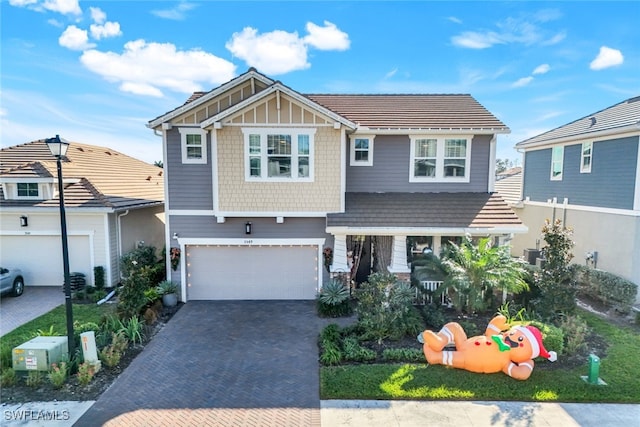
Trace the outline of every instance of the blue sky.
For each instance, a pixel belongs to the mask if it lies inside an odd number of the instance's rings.
[[[162,159],[161,140],[144,125],[150,120],[182,104],[194,90],[210,90],[253,67],[301,93],[469,93],[507,125],[513,133],[499,136],[497,158],[521,159],[513,147],[518,142],[640,94],[640,2],[583,2],[496,1],[480,2],[290,1],[286,2],[13,0],[1,0],[1,86],[0,93],[1,147],[58,135],[71,141],[106,146],[148,162]]]

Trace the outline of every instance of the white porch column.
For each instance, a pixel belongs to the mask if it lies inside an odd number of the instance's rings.
[[[432,247],[433,253],[436,257],[440,257],[441,245],[441,237],[442,236],[438,235],[437,236],[433,236]]]
[[[330,272],[335,273],[350,273],[350,268],[347,262],[347,254],[346,235],[334,235],[333,259],[330,268]]]
[[[411,271],[408,265],[407,261],[406,246],[406,242],[407,236],[393,236],[393,245],[391,257],[391,263],[388,267],[388,271],[391,273],[410,273]]]

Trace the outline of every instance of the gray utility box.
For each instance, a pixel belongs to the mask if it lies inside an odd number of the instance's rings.
[[[60,361],[68,359],[68,350],[67,337],[53,336],[38,336],[14,348],[12,352],[13,365],[13,369],[17,371],[29,371],[33,370],[42,371],[49,371],[52,363],[59,363]]]
[[[526,262],[532,265],[536,265],[537,260],[541,255],[541,251],[537,249],[524,249],[523,254],[523,256]]]

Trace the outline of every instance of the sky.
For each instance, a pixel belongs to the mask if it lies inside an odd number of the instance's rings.
[[[379,94],[424,93],[464,93],[472,96],[510,128],[512,133],[498,136],[497,157],[521,164],[521,155],[513,148],[516,143],[617,104],[640,93],[640,1],[588,1],[420,1],[152,1],[0,0],[0,147],[5,147],[59,135],[66,140],[107,147],[150,163],[162,159],[162,140],[145,126],[151,120],[183,104],[193,91],[209,91],[252,68],[302,94],[337,93]]]

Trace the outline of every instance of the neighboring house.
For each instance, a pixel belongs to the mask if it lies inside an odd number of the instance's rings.
[[[108,148],[71,142],[66,155],[62,160],[65,208],[68,236],[70,271],[84,274],[88,285],[94,282],[94,267],[101,266],[105,268],[105,281],[108,286],[115,285],[120,281],[119,259],[121,255],[143,244],[156,247],[160,251],[164,244],[164,190],[163,169],[138,160]],[[58,286],[64,283],[56,158],[52,156],[44,140],[40,140],[0,150],[0,264],[5,267],[17,267],[23,271],[26,285]]]
[[[513,206],[515,205],[519,205],[522,199],[522,172],[520,171],[501,177],[497,176],[495,186],[495,191],[509,204]]]
[[[211,299],[313,299],[329,277],[325,262],[332,273],[352,272],[354,245],[375,239],[379,246],[368,245],[362,256],[377,248],[374,258],[386,270],[406,278],[410,272],[407,242],[414,238],[427,239],[435,252],[447,241],[466,234],[496,236],[497,240],[527,230],[508,205],[494,191],[496,135],[510,132],[508,128],[469,95],[304,95],[252,69],[208,93],[197,92],[183,105],[150,121],[147,126],[163,136],[167,219],[166,226],[167,245],[178,250],[176,270],[166,267],[172,279],[182,283],[182,300]]]
[[[640,285],[640,97],[635,97],[542,134],[518,143],[516,147],[524,152],[523,209],[517,212],[530,230],[527,234],[516,236],[512,242],[514,254],[521,255],[524,249],[535,248],[541,238],[540,232],[545,220],[561,219],[565,225],[574,228],[574,263],[585,263],[618,275]]]
[[[509,168],[503,171],[496,174],[496,180],[500,180],[516,175],[521,174],[523,168],[518,166],[516,167]]]

